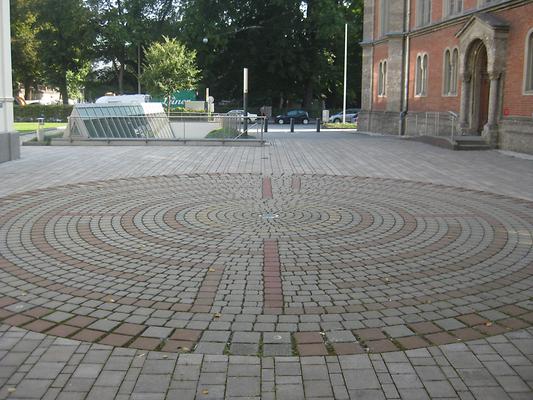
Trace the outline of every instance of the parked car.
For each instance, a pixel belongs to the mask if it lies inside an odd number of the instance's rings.
[[[360,109],[350,108],[352,109],[346,109],[346,122],[356,122]],[[343,118],[343,113],[342,111],[338,113],[331,116],[330,115],[329,122],[335,123],[339,123],[342,122]]]
[[[309,122],[309,116],[307,112],[303,110],[291,110],[286,113],[287,114],[281,115],[277,115],[275,118],[275,122],[279,124],[291,123],[289,122],[293,118],[295,123],[299,123],[308,124]]]
[[[227,113],[228,116],[241,116],[241,118],[244,114],[244,110],[232,110]],[[258,115],[253,113],[248,112],[247,115],[248,122],[256,122]]]

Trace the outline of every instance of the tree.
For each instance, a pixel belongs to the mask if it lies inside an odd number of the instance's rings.
[[[47,82],[59,88],[64,104],[68,104],[69,97],[67,76],[69,72],[77,73],[91,59],[95,33],[93,15],[86,6],[84,0],[41,0],[35,3],[38,10],[38,18],[41,28],[37,36],[41,43],[40,50],[41,58],[44,68],[43,72]]]
[[[142,77],[143,84],[146,84],[150,92],[156,95],[162,95],[169,99],[168,104],[169,110],[171,102],[170,98],[173,93],[180,90],[193,89],[197,83],[201,71],[196,67],[196,52],[188,50],[185,46],[174,39],[170,39],[164,35],[162,43],[153,43],[146,51],[146,60]]]
[[[342,92],[344,53],[344,23],[350,23],[349,50],[349,81],[348,100],[354,106],[358,101],[357,87],[359,86],[361,49],[358,44],[361,38],[363,0],[266,0],[260,1],[240,0],[183,0],[180,18],[180,38],[198,52],[199,65],[204,72],[203,85],[210,87],[219,98],[238,99],[242,90],[242,67],[248,67],[250,71],[251,104],[270,104],[277,108],[284,108],[289,105],[310,107],[318,100],[326,100],[333,108],[342,102]],[[201,40],[205,37],[209,39],[207,44]]]
[[[123,93],[134,86],[135,80],[139,78],[138,71],[142,56],[142,44],[151,43],[159,39],[162,34],[173,31],[168,27],[176,21],[176,5],[179,0],[86,0],[91,9],[97,17],[98,25],[98,32],[95,45],[98,60],[108,64],[114,74],[118,93]]]
[[[41,67],[39,50],[40,46],[40,42],[37,36],[40,29],[37,21],[37,17],[34,0],[19,0],[11,2],[11,17],[12,55],[13,73],[14,81],[23,83],[25,91],[25,100],[31,99],[31,89],[41,78]]]

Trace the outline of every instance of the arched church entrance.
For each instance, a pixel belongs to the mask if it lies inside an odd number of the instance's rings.
[[[490,82],[487,65],[487,50],[484,44],[481,40],[477,40],[472,45],[470,49],[468,68],[472,78],[472,85],[470,99],[470,115],[469,117],[471,133],[480,135],[488,121],[489,107]]]

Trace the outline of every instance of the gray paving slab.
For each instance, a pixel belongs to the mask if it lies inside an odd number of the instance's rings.
[[[196,305],[210,304],[213,308],[205,315],[170,310],[172,290],[164,284],[183,284],[191,305],[203,280],[192,272],[180,281],[174,276],[150,276],[146,284],[137,287],[123,280],[112,283],[90,276],[84,284],[105,290],[105,297],[90,299],[52,291],[36,292],[29,282],[2,276],[2,295],[15,297],[21,301],[4,306],[4,310],[21,315],[32,310],[28,305],[51,308],[38,320],[52,324],[73,340],[59,339],[0,323],[0,398],[139,398],[261,398],[265,399],[332,398],[408,398],[515,399],[533,397],[533,329],[506,327],[504,321],[532,311],[530,282],[525,278],[516,283],[520,291],[495,288],[455,299],[430,299],[421,304],[340,314],[334,309],[368,303],[368,297],[350,297],[348,293],[364,293],[357,286],[331,291],[332,277],[299,282],[300,277],[286,277],[285,283],[293,306],[334,307],[316,315],[262,315],[262,264],[252,257],[242,261],[243,254],[216,256],[206,255],[202,262],[232,265],[217,282],[221,291],[211,298],[209,284],[201,289],[202,297]],[[282,175],[316,175],[391,178],[486,191],[510,197],[533,200],[533,161],[514,158],[498,152],[454,152],[392,138],[381,138],[328,132],[322,135],[303,133],[288,136],[277,132],[267,137],[272,146],[261,148],[104,148],[24,147],[20,161],[0,165],[0,197],[60,185],[113,179],[191,174],[262,174],[272,177],[274,194],[290,190],[314,191],[318,188],[285,181]],[[335,355],[331,346],[349,344],[370,334],[364,327],[375,327],[401,350],[415,343],[420,331],[431,327],[415,324],[430,319],[440,331],[466,335],[459,344],[435,346],[448,338],[424,333],[424,348],[390,353],[347,355]],[[457,234],[457,244],[466,237],[479,239],[477,250],[490,244],[481,225],[465,224],[456,233],[452,220],[443,225],[427,219],[425,228],[412,232],[426,243],[438,247],[438,241]],[[144,349],[126,349],[91,343],[90,335],[106,335],[120,329],[122,321],[148,325],[142,336]],[[428,277],[412,277],[412,284],[401,286],[380,274],[386,271],[369,265],[365,268],[384,301],[421,296],[420,283]],[[330,356],[293,357],[299,350],[294,331],[323,332]],[[183,328],[204,330],[193,350],[199,354],[180,354],[149,350],[172,345],[174,330]],[[520,249],[530,245],[522,224],[527,220],[495,214],[505,225],[496,232],[505,232],[508,245]],[[311,265],[323,252],[303,245],[292,253],[281,244],[277,250],[288,266],[292,258]],[[453,272],[426,286],[439,293],[441,285],[457,291],[467,289]],[[80,240],[80,232],[66,226],[60,235],[44,234],[54,247],[65,246],[67,240]],[[120,296],[134,293],[139,301],[161,302],[161,307],[120,305],[114,303]],[[385,231],[394,231],[396,215],[373,215]],[[80,253],[104,271],[110,265],[93,252],[79,248]],[[442,255],[436,249],[431,258],[418,265],[426,267],[454,256],[453,250]],[[493,322],[483,326],[458,317],[470,313]],[[470,342],[467,335],[497,329],[502,331]],[[503,250],[512,266],[528,256]],[[34,267],[52,277],[55,271],[41,259]],[[106,229],[92,232],[102,239],[119,227],[113,222]],[[145,210],[143,215],[161,226],[163,215]],[[471,280],[486,280],[487,267],[472,274]],[[162,259],[171,255],[153,246],[149,250]],[[139,265],[143,274],[153,274],[155,266]],[[334,269],[338,284],[350,277]],[[6,241],[17,253],[16,237],[10,236]],[[457,257],[465,253],[465,241],[455,249]],[[472,202],[460,189],[450,194]],[[96,317],[85,325],[74,316]],[[118,255],[113,268],[127,268]],[[33,329],[46,331],[50,326],[40,322]],[[334,266],[344,260],[332,257],[326,261]],[[231,354],[251,355],[247,358],[227,358]],[[143,235],[150,235],[148,227],[139,225]],[[426,218],[412,203],[417,218]],[[80,210],[61,217],[80,217]],[[328,188],[327,179],[322,179],[320,190]],[[494,204],[501,205],[503,198],[493,197]],[[80,274],[73,273],[66,278],[77,280]],[[521,309],[504,308],[508,304],[519,305]],[[109,340],[127,340],[119,334]],[[378,247],[381,258],[390,256]],[[447,213],[457,212],[455,203]]]

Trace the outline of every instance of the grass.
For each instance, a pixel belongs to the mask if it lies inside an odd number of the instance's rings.
[[[357,123],[325,123],[323,127],[327,129],[357,129]]]
[[[16,122],[15,125],[15,130],[22,134],[27,133],[31,133],[36,131],[38,127],[38,123],[36,122]],[[41,128],[46,129],[62,127],[66,126],[66,123],[60,123],[45,123]]]

